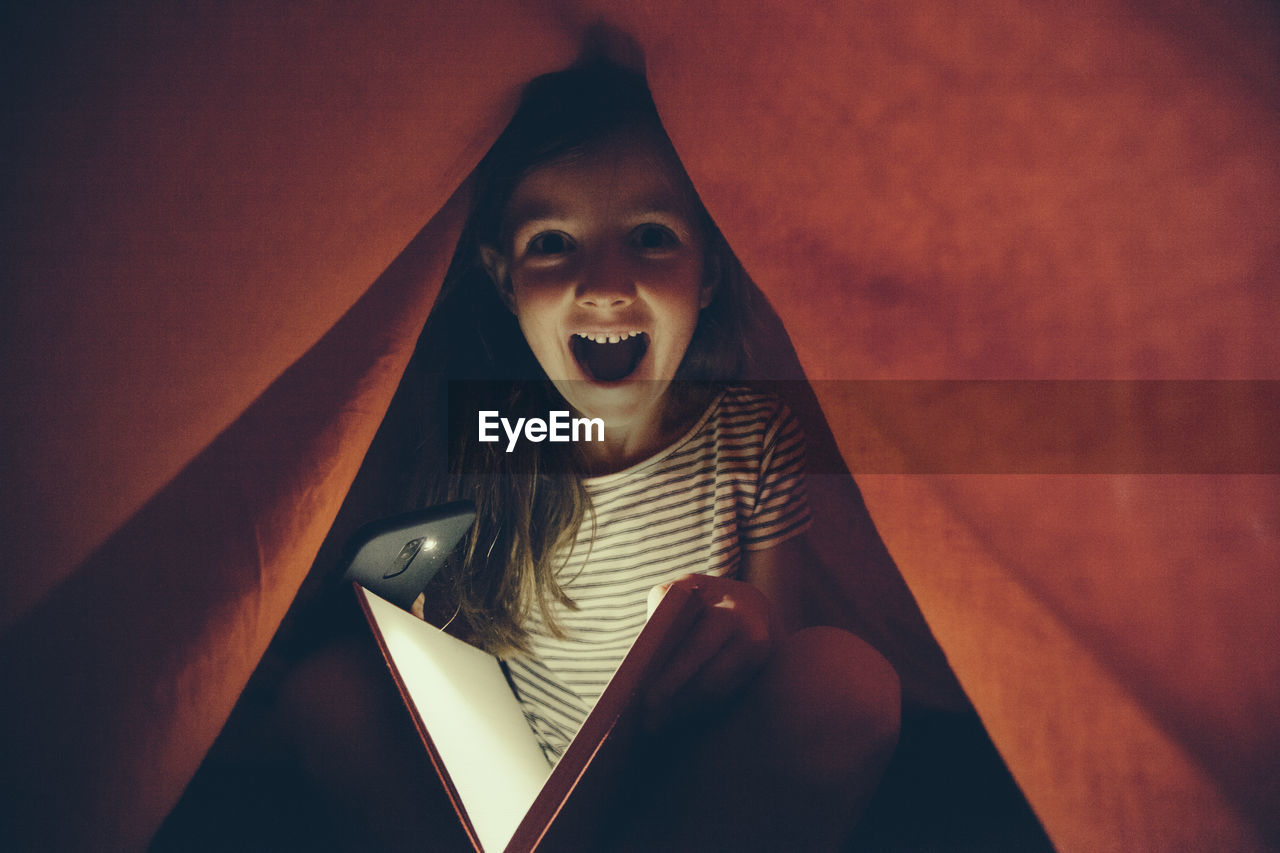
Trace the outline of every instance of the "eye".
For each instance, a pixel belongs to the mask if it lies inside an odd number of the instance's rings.
[[[551,231],[538,234],[531,239],[527,246],[528,254],[536,256],[552,257],[571,252],[574,245],[568,236],[560,232]]]
[[[679,245],[679,240],[673,231],[665,226],[653,223],[649,223],[640,226],[632,232],[632,238],[635,245],[642,250],[651,251],[670,249]]]

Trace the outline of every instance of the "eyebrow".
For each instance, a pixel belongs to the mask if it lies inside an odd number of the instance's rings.
[[[512,233],[523,223],[536,220],[559,218],[557,206],[547,199],[536,198],[531,200],[526,200],[517,206],[511,208],[502,216],[503,232]]]
[[[510,239],[521,226],[531,221],[565,218],[564,207],[547,198],[534,198],[525,200],[508,211],[503,218],[503,239]],[[674,191],[661,191],[627,200],[627,208],[638,215],[659,214],[677,215],[693,221],[695,217],[693,204]]]
[[[677,193],[669,192],[663,192],[634,200],[632,204],[632,210],[643,213],[662,213],[675,214],[693,219],[694,207],[688,199]]]

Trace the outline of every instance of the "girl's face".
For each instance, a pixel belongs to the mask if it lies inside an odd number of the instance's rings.
[[[503,291],[536,358],[556,387],[579,413],[604,419],[607,428],[661,415],[661,401],[686,352],[703,307],[710,302],[713,289],[706,271],[705,239],[689,182],[668,148],[651,129],[608,138],[582,154],[536,168],[519,182],[506,208],[503,223],[504,247],[484,250],[486,266]]]

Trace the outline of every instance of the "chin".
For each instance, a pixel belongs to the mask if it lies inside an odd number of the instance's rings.
[[[566,400],[581,416],[603,418],[607,430],[611,424],[629,424],[642,417],[649,417],[656,406],[660,404],[669,386],[669,381],[636,379],[608,384],[586,379],[555,383]]]

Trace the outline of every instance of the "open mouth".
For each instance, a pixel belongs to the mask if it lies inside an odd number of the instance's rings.
[[[648,333],[630,332],[615,335],[579,333],[570,338],[570,347],[577,362],[587,376],[599,382],[615,382],[625,379],[635,371],[649,346]]]

